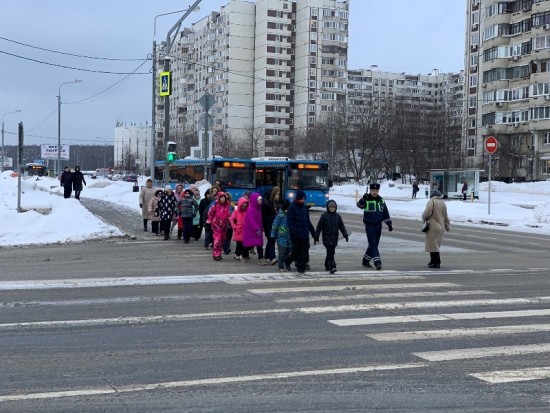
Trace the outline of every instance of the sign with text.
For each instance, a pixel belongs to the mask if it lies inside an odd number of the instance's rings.
[[[41,147],[41,159],[51,159],[56,160],[58,157],[58,145],[45,145],[44,143]],[[65,160],[69,160],[70,149],[70,145],[61,145],[60,159]]]

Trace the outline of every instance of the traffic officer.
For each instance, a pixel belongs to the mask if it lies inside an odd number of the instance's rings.
[[[362,265],[369,268],[373,268],[370,262],[372,260],[377,270],[382,270],[382,264],[378,248],[382,230],[382,222],[386,223],[390,232],[393,230],[392,223],[385,201],[379,195],[380,183],[371,183],[369,187],[369,193],[365,193],[362,198],[358,201],[357,206],[363,210],[363,220],[368,241],[368,247],[362,259]]]

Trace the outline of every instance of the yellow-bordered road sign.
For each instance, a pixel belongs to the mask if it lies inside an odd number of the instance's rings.
[[[170,79],[170,72],[162,72],[160,73],[159,82],[159,95],[162,96],[167,96],[171,94]]]

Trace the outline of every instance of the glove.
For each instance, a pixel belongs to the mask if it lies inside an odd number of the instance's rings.
[[[144,207],[143,206],[143,204],[139,204],[140,208]]]
[[[368,195],[369,194],[365,193],[362,198],[365,202],[367,199]]]
[[[314,244],[318,244],[319,243],[319,239],[320,238],[316,237],[314,239]]]
[[[205,229],[210,231],[211,229],[211,224],[207,222],[207,223],[204,224],[204,227]]]
[[[346,242],[350,241],[349,240],[348,236],[346,236],[344,237]]]
[[[393,231],[393,227],[390,223],[388,226],[388,231],[391,232]]]

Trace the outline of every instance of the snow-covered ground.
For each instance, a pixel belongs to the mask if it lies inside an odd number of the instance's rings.
[[[17,213],[17,178],[10,177],[12,171],[5,171],[0,177],[0,246],[10,246],[34,244],[68,243],[97,238],[104,238],[121,234],[117,228],[108,225],[91,214],[75,198],[63,199],[63,191],[56,179],[28,177],[22,179],[21,208],[29,212]],[[491,195],[490,216],[488,212],[488,183],[481,183],[479,190],[480,199],[474,201],[448,200],[447,206],[451,222],[476,224],[483,223],[500,224],[509,229],[530,232],[538,231],[550,232],[550,182],[522,183],[507,184],[498,182],[491,182]],[[417,199],[411,199],[412,186],[386,182],[381,185],[380,195],[386,199],[391,216],[395,218],[406,218],[420,221],[420,216],[426,205],[425,187],[421,186]],[[87,185],[82,192],[81,198],[105,200],[132,208],[139,212],[138,193],[132,191],[133,184],[129,182],[113,181],[99,178],[87,180]],[[331,190],[331,198],[337,201],[339,212],[362,213],[355,205],[357,196],[363,196],[367,187],[351,184],[334,186]],[[199,187],[202,195],[210,185],[206,183]],[[140,185],[144,184],[145,178],[140,178]]]

